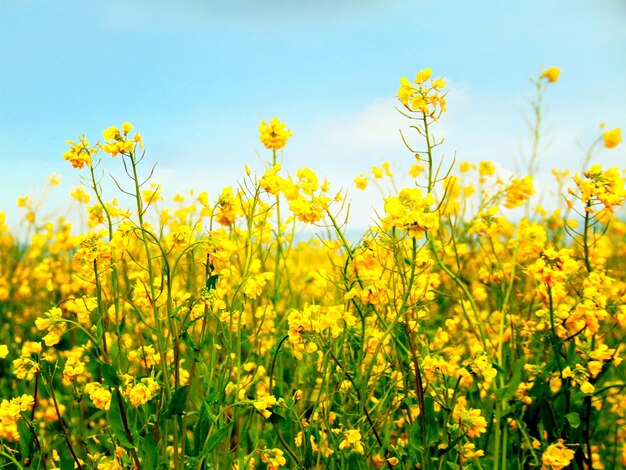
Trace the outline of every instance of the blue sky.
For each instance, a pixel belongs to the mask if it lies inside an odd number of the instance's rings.
[[[626,127],[626,1],[617,0],[500,1],[327,1],[265,0],[176,1],[150,0],[93,2],[4,0],[0,4],[0,208],[15,227],[21,215],[15,206],[18,195],[39,196],[47,175],[56,172],[64,177],[45,207],[49,213],[68,204],[67,194],[79,181],[78,173],[61,158],[66,141],[84,133],[94,142],[104,128],[130,120],[144,136],[150,162],[158,162],[156,178],[170,195],[193,187],[216,196],[222,186],[236,183],[246,162],[261,171],[257,125],[277,114],[295,133],[286,150],[283,163],[290,170],[307,165],[339,185],[349,185],[353,177],[386,159],[399,169],[409,167],[412,157],[403,149],[397,130],[407,124],[394,109],[399,79],[428,66],[450,82],[449,111],[442,119],[440,133],[447,138],[443,151],[466,161],[493,160],[512,171],[528,140],[524,121],[532,88],[527,78],[552,64],[563,69],[560,81],[549,89],[546,139],[541,168],[577,166],[582,159],[579,144],[589,144],[598,134],[600,121],[611,127]],[[357,195],[354,216],[365,225],[377,195]],[[624,146],[600,157],[624,167]],[[108,197],[116,196],[111,184]],[[121,162],[107,161],[108,168]]]

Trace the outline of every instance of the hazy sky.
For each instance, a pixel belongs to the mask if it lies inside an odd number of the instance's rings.
[[[294,136],[285,149],[284,164],[291,171],[307,165],[338,185],[350,185],[356,175],[387,159],[397,169],[409,167],[412,158],[399,139],[398,129],[408,124],[397,112],[395,96],[401,75],[412,76],[426,66],[449,81],[448,112],[442,119],[439,133],[447,138],[443,151],[468,161],[493,160],[510,171],[528,140],[524,116],[530,114],[527,102],[532,90],[528,78],[553,65],[562,68],[561,80],[548,91],[547,137],[541,165],[547,173],[552,167],[578,167],[582,158],[579,144],[588,145],[598,134],[600,121],[611,127],[626,127],[626,0],[580,1],[382,1],[212,0],[62,1],[0,0],[0,208],[13,226],[21,219],[15,199],[22,195],[40,196],[46,177],[56,171],[63,179],[46,206],[49,212],[67,205],[67,194],[79,181],[78,172],[62,159],[66,141],[85,133],[92,142],[101,138],[101,129],[130,120],[145,138],[149,162],[158,162],[156,177],[169,195],[193,187],[216,196],[222,186],[235,184],[246,162],[261,172],[263,165],[256,154],[268,155],[258,140],[258,123],[276,115],[292,129]],[[351,191],[356,197],[354,215],[365,224],[376,194]],[[626,144],[601,157],[625,168]],[[122,164],[107,158],[106,167]],[[112,183],[106,197],[116,196]]]

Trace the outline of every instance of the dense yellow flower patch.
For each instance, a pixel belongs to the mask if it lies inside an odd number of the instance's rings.
[[[535,204],[538,145],[528,161],[529,175],[502,176],[493,162],[448,164],[435,153],[439,143],[430,132],[446,111],[445,82],[425,68],[411,81],[403,77],[397,97],[418,141],[405,169],[395,170],[386,162],[356,176],[355,186],[364,191],[371,181],[386,194],[374,225],[359,236],[349,236],[344,225],[349,209],[349,193],[305,167],[290,176],[276,160],[293,133],[276,118],[259,126],[261,144],[271,151],[263,168],[246,167],[242,182],[215,195],[191,191],[163,204],[162,188],[144,179],[150,171],[141,164],[144,141],[129,122],[103,130],[103,141],[92,146],[83,135],[62,157],[84,175],[85,185],[72,188],[71,196],[82,205],[87,229],[78,234],[68,221],[40,222],[37,203],[27,196],[19,198],[31,235],[26,245],[16,241],[0,213],[0,460],[13,468],[271,468],[568,468],[626,468],[625,374],[626,274],[624,267],[626,225],[618,215],[626,194],[623,171],[591,162],[599,146],[615,150],[622,139],[619,129],[605,132],[591,145],[582,173],[553,172],[566,204],[550,212]],[[105,189],[94,167],[123,164],[129,179]],[[551,66],[534,81],[540,98],[561,72]],[[298,235],[302,227],[313,225],[320,230],[310,240]],[[402,172],[411,182],[400,186],[394,178]],[[109,196],[118,189],[130,197]]]

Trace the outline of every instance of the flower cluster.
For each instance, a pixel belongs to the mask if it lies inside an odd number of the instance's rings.
[[[431,79],[432,70],[428,68],[417,73],[412,84],[407,77],[401,77],[400,86],[397,96],[401,103],[411,112],[419,112],[427,116],[434,118],[438,118],[446,109],[446,104],[445,95],[442,91],[446,84],[442,78],[435,79]]]
[[[279,150],[285,147],[288,139],[293,135],[289,129],[287,129],[286,124],[279,121],[277,117],[274,117],[269,123],[262,121],[259,127],[261,141],[266,148],[272,150]]]

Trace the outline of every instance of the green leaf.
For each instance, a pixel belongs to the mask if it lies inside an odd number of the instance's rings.
[[[158,459],[160,444],[155,445],[152,439],[151,435],[145,438],[141,439],[141,445],[142,467],[148,469],[154,469],[158,468]]]
[[[89,316],[91,323],[95,326],[96,332],[96,337],[101,338],[103,333],[103,329],[102,316],[100,312],[99,308],[96,307],[91,311]]]
[[[572,412],[565,415],[565,418],[569,424],[572,428],[577,428],[579,427],[581,423],[579,414],[575,412]]]
[[[101,316],[98,308],[94,308],[90,313],[89,316],[90,322],[94,325],[96,325],[101,318]]]
[[[426,427],[427,441],[429,444],[436,441],[438,438],[438,427],[437,422],[435,416],[435,399],[427,395],[424,399],[425,414],[426,422]]]
[[[189,334],[188,334],[186,330],[181,333],[181,338],[186,345],[193,351],[196,353],[200,350],[199,349],[197,344]]]
[[[123,447],[128,448],[132,448],[134,447],[128,438],[125,431],[123,423],[122,416],[119,406],[117,406],[117,403],[111,403],[111,405],[108,413],[110,426],[113,433]]]
[[[286,418],[277,410],[273,410],[272,413],[268,419],[268,421],[269,421],[276,424],[280,426],[284,426],[287,422]]]
[[[184,385],[177,389],[172,397],[167,410],[163,417],[167,418],[171,418],[175,416],[180,416],[184,413],[188,392],[187,394],[188,385]]]
[[[420,426],[419,419],[415,419],[411,425],[409,432],[409,446],[414,449],[419,451],[423,451],[423,447],[421,446],[420,431]]]
[[[206,456],[218,446],[227,436],[229,432],[231,427],[233,426],[233,422],[231,422],[219,429],[212,435],[209,438],[204,447],[202,452],[202,456]]]
[[[60,470],[74,470],[75,462],[69,450],[66,446],[63,446],[58,449],[58,453],[60,458]]]
[[[119,325],[117,329],[118,334],[120,334],[124,331],[126,324],[126,316],[124,315],[123,314]]]
[[[213,290],[216,288],[216,284],[219,277],[219,275],[211,275],[207,278],[206,283],[206,288],[209,290]]]
[[[34,437],[29,426],[24,419],[19,419],[17,423],[18,432],[20,437],[20,448],[23,462],[26,459],[32,460],[33,452]]]
[[[555,418],[557,414],[549,401],[545,399],[541,399],[539,402],[540,417],[544,427],[551,436],[555,436],[560,434],[560,428]]]
[[[101,373],[105,384],[110,387],[120,387],[123,383],[119,377],[116,370],[113,366],[109,364],[103,363],[101,366]]]
[[[519,385],[521,381],[522,374],[522,370],[524,365],[524,361],[520,359],[516,361],[513,367],[513,374],[510,380],[507,380],[507,386],[497,390],[495,394],[497,399],[503,400],[501,399],[507,400],[513,397],[517,391]],[[494,367],[498,369],[499,373],[505,373],[505,371],[494,363]]]
[[[208,406],[206,402],[204,402],[201,407],[199,413],[198,420],[194,429],[194,456],[198,455],[200,451],[200,446],[209,432],[213,421],[214,423],[214,418],[210,412]]]

